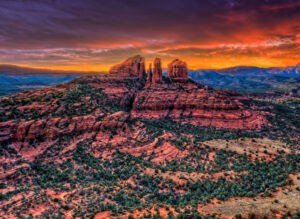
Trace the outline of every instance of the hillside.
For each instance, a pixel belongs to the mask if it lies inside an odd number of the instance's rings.
[[[300,168],[299,138],[300,103],[298,99],[277,103],[266,101],[259,101],[231,92],[212,89],[189,80],[187,74],[187,64],[180,60],[175,60],[168,65],[168,77],[162,77],[161,61],[157,58],[146,74],[144,57],[135,56],[112,68],[109,75],[83,76],[68,83],[36,90],[27,91],[0,99],[0,180],[0,214],[6,218],[25,217],[50,218],[198,218],[202,216],[221,218],[237,216],[246,218],[256,216],[266,217],[296,215],[300,208],[298,204]]]

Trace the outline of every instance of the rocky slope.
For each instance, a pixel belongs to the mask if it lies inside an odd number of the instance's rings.
[[[259,104],[247,98],[234,93],[214,90],[198,85],[189,80],[185,74],[187,67],[185,63],[178,60],[172,63],[169,73],[176,76],[163,78],[161,74],[161,60],[155,59],[152,69],[146,72],[143,57],[136,56],[113,68],[110,75],[80,77],[69,83],[39,90],[26,91],[13,96],[2,98],[0,102],[0,206],[0,214],[6,218],[27,217],[31,215],[37,218],[64,218],[101,216],[126,218],[138,209],[151,209],[156,203],[168,207],[169,213],[178,216],[192,206],[194,210],[215,198],[222,200],[238,196],[252,197],[288,184],[289,177],[281,173],[294,174],[299,167],[299,158],[294,151],[298,151],[299,139],[296,134],[299,129],[297,122],[298,105],[293,105],[283,113],[279,111],[270,123],[267,119],[271,116],[270,105]],[[271,137],[278,138],[276,150],[270,149],[264,150]],[[233,145],[216,146],[212,139],[224,139],[225,143],[230,139]],[[245,138],[253,144],[249,150],[242,150],[236,147],[244,147]],[[293,147],[279,141],[285,136],[289,138],[289,143],[293,142]],[[254,140],[260,137],[266,137],[263,141]],[[257,188],[256,183],[266,186]],[[289,150],[284,147],[294,148]]]
[[[218,128],[233,129],[259,129],[268,124],[264,113],[251,106],[251,100],[233,93],[222,91],[215,91],[204,87],[200,87],[196,84],[190,81],[182,82],[161,83],[156,85],[148,86],[144,89],[136,94],[133,105],[133,109],[131,112],[132,117],[137,118],[158,119],[167,117],[182,123],[188,123],[200,126],[209,126]]]
[[[130,59],[121,64],[121,78],[113,72],[111,76],[83,77],[65,85],[41,90],[25,92],[15,96],[2,99],[1,120],[0,126],[1,130],[0,141],[10,140],[17,142],[29,142],[37,138],[44,138],[48,140],[56,139],[60,134],[84,131],[99,130],[102,125],[101,119],[109,114],[100,107],[105,108],[105,104],[109,104],[123,107],[132,118],[140,118],[153,119],[170,118],[175,121],[201,126],[209,126],[228,129],[259,129],[268,124],[264,114],[251,106],[251,100],[230,92],[212,90],[198,85],[188,80],[186,74],[181,75],[180,72],[187,72],[183,70],[178,70],[183,62],[177,60],[171,63],[170,74],[175,76],[170,80],[162,80],[160,60],[155,59],[153,75],[154,83],[145,82],[144,74],[143,58],[138,56]],[[100,91],[99,96],[85,96],[80,98],[78,102],[72,102],[72,97],[78,95],[85,89],[89,89],[88,94],[94,90]],[[64,117],[71,112],[75,113],[68,118]],[[124,77],[124,71],[128,71],[129,76]],[[33,117],[42,117],[37,120]],[[76,90],[79,86],[80,91]],[[9,104],[13,102],[18,104]]]

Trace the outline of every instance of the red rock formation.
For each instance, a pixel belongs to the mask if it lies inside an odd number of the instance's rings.
[[[130,83],[118,77],[85,77],[74,81],[73,83],[84,83],[102,91],[112,102],[130,108],[132,118],[141,118],[156,119],[168,117],[176,121],[202,126],[211,126],[219,128],[238,129],[258,129],[267,124],[267,122],[264,115],[256,110],[249,107],[244,106],[241,100],[246,101],[251,101],[246,98],[224,91],[217,91],[200,88],[195,84],[191,82],[185,82],[161,83],[156,86],[142,88],[141,80],[136,78],[130,79]],[[79,116],[74,116],[70,118],[63,118],[51,116],[60,111],[63,106],[57,105],[59,101],[55,98],[48,104],[56,107],[48,108],[45,101],[39,104],[28,102],[28,107],[22,112],[26,114],[30,113],[29,109],[38,113],[50,114],[48,118],[20,120],[9,120],[4,122],[0,122],[0,141],[27,142],[33,141],[36,139],[44,139],[53,140],[63,134],[69,134],[73,132],[86,132],[104,129],[114,129],[120,126],[115,124],[123,123],[127,118],[127,115],[122,113],[110,115],[104,112],[99,109],[87,115]],[[49,89],[34,91],[17,95],[13,100],[25,99],[30,95],[30,99],[47,97]],[[84,99],[80,99],[81,103],[85,101],[92,104],[86,96]],[[67,85],[73,88],[74,84]],[[61,86],[56,88],[61,91]],[[55,93],[55,88],[50,91]],[[46,110],[40,107],[44,105]],[[25,104],[21,109],[25,109]],[[100,122],[97,118],[102,118]],[[9,108],[5,111],[10,112]],[[131,104],[133,99],[133,107]]]
[[[120,64],[118,64],[112,67],[109,72],[110,74],[117,75],[120,77],[129,77],[133,76],[142,77],[145,73],[145,59],[139,55],[132,57],[127,59],[127,60]]]
[[[147,82],[151,84],[153,79],[152,65],[150,62],[149,67],[147,74]]]
[[[162,80],[162,73],[161,60],[159,58],[155,58],[153,65],[154,65],[153,72],[153,83],[161,82]]]
[[[149,84],[161,82],[162,80],[162,73],[161,60],[159,58],[155,58],[153,64],[154,68],[153,66],[153,72],[152,70],[152,66],[151,62],[149,65],[149,69],[147,74],[148,76],[146,77],[148,77],[147,81]]]
[[[1,140],[8,140],[15,142],[27,142],[38,138],[42,138],[45,140],[53,140],[57,139],[61,135],[66,135],[71,133],[82,132],[104,131],[111,130],[115,131],[122,127],[130,115],[124,111],[120,111],[113,114],[111,114],[105,117],[101,121],[97,121],[99,114],[94,114],[83,116],[75,116],[69,119],[65,118],[49,118],[48,120],[42,119],[26,121],[17,122],[4,122],[0,123],[0,131],[5,130],[7,131]]]
[[[127,59],[126,63],[116,75],[103,76],[83,77],[64,85],[21,93],[14,96],[1,99],[8,104],[2,104],[0,110],[3,116],[0,123],[0,142],[13,142],[21,147],[35,141],[53,141],[61,136],[74,133],[93,132],[93,133],[120,130],[125,134],[127,129],[126,121],[129,115],[127,112],[120,111],[116,114],[114,110],[102,109],[99,105],[95,105],[96,100],[92,98],[86,88],[78,91],[82,96],[72,104],[73,109],[84,112],[80,116],[72,115],[65,116],[65,102],[64,98],[73,93],[79,85],[89,86],[101,95],[111,107],[118,106],[117,110],[127,109],[130,113],[131,117],[136,118],[158,119],[167,117],[182,123],[189,123],[201,126],[211,126],[219,128],[236,129],[258,129],[267,124],[265,117],[262,113],[251,107],[246,107],[243,103],[251,100],[229,92],[210,90],[203,88],[185,79],[186,72],[186,64],[180,61],[173,62],[171,72],[175,79],[182,77],[186,80],[183,83],[179,80],[168,83],[161,82],[152,86],[145,86],[142,79],[135,77],[123,79],[124,74],[136,76],[143,71],[144,66],[137,71],[137,63],[144,63],[144,59],[140,57]],[[154,60],[154,74],[151,82],[161,80],[161,63],[159,59]],[[15,119],[9,116],[15,109],[20,110],[22,118]],[[121,139],[126,139],[126,135]]]
[[[143,145],[139,147],[127,147],[123,149],[121,147],[120,151],[126,153],[132,154],[134,156],[139,157],[143,156],[141,157],[148,159],[150,158],[151,162],[159,164],[160,163],[164,163],[164,162],[173,160],[177,158],[183,158],[187,156],[189,151],[185,150],[179,150],[175,145],[168,141],[163,141],[162,145],[161,143],[160,145],[156,138],[156,140],[155,141],[150,143],[150,144]]]
[[[212,126],[217,128],[236,129],[259,129],[268,123],[264,115],[254,109],[245,107],[241,101],[251,101],[246,98],[235,94],[223,91],[213,91],[202,88],[198,88],[198,86],[192,82],[178,83],[173,82],[172,84],[162,84],[139,92],[136,96],[131,113],[132,117],[137,118],[158,119],[167,117],[179,122],[192,124],[202,126]]]
[[[174,59],[168,66],[168,74],[170,78],[175,79],[188,79],[187,70],[187,64],[184,62],[178,59]]]
[[[258,129],[267,123],[263,114],[247,104],[247,108],[243,103],[251,100],[232,93],[206,89],[186,80],[186,65],[175,64],[172,73],[174,77],[167,82],[162,81],[147,87],[139,76],[144,73],[144,60],[135,57],[116,67],[112,68],[112,75],[102,76],[90,76],[82,77],[64,85],[24,92],[16,95],[7,97],[0,100],[0,143],[1,150],[0,161],[0,178],[4,183],[0,192],[9,198],[1,200],[0,214],[13,218],[17,217],[19,213],[29,215],[27,210],[33,206],[52,205],[45,215],[52,212],[56,209],[67,214],[89,204],[92,197],[108,197],[105,191],[100,194],[102,186],[96,188],[97,192],[89,193],[95,190],[95,183],[90,183],[103,174],[103,180],[109,181],[109,176],[99,170],[98,175],[96,158],[103,163],[103,167],[110,171],[118,173],[118,168],[115,164],[126,165],[139,170],[139,172],[130,172],[127,179],[122,176],[118,182],[113,184],[112,190],[117,191],[132,182],[132,188],[141,187],[139,174],[148,174],[141,163],[122,154],[127,153],[150,161],[158,165],[170,161],[183,159],[186,164],[206,166],[205,160],[212,162],[217,151],[203,150],[199,149],[198,141],[192,141],[196,137],[191,133],[180,133],[170,128],[155,130],[155,126],[144,120],[135,118],[157,119],[162,118],[169,118],[180,123],[188,123],[200,126],[211,126],[219,128],[238,129]],[[61,205],[44,194],[48,194],[49,186],[42,185],[61,185]],[[156,59],[154,63],[156,82],[161,79],[161,67],[160,60]],[[65,171],[67,175],[58,175],[53,178],[43,177],[46,170],[59,172]],[[30,182],[24,192],[10,189],[18,189],[17,184]],[[179,195],[184,194],[183,186],[174,186]],[[110,163],[102,159],[114,159],[119,162]],[[108,201],[113,200],[115,192],[109,194]],[[91,185],[87,193],[82,193],[87,185]],[[200,150],[201,155],[194,159],[194,154]],[[36,197],[47,201],[35,202]],[[102,214],[101,216],[108,218],[110,214]],[[184,78],[184,82],[174,80]],[[168,192],[164,186],[162,192]],[[29,202],[23,202],[24,196]],[[39,188],[36,194],[37,181]],[[66,207],[68,200],[71,205]],[[208,158],[203,159],[208,152]],[[19,208],[14,208],[16,202]],[[192,140],[186,142],[186,138]],[[31,164],[34,160],[38,161]]]
[[[17,120],[12,119],[6,121],[1,118],[0,127],[0,142],[17,142],[21,145],[29,142],[38,141],[49,141],[54,140],[63,135],[67,135],[72,133],[85,132],[93,132],[99,130],[116,130],[122,119],[123,113],[128,114],[122,111],[118,114],[109,114],[112,112],[103,112],[99,107],[86,115],[78,116],[75,115],[71,117],[58,115],[64,115],[64,105],[60,99],[77,87],[80,83],[97,90],[103,94],[103,98],[109,99],[112,105],[129,107],[136,92],[144,86],[139,78],[129,78],[124,81],[124,78],[109,76],[90,76],[77,79],[68,84],[50,88],[24,92],[7,98],[2,100],[15,103],[17,108],[24,115],[31,115],[33,112],[41,117],[33,120],[30,116]],[[74,109],[81,110],[83,105],[85,109],[94,109],[94,100],[88,95],[83,97],[73,104]],[[12,106],[8,104],[5,108],[1,104],[0,112],[5,116],[9,116],[12,112]],[[62,86],[65,88],[62,91]]]

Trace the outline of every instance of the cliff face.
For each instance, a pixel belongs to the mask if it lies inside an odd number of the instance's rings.
[[[145,59],[142,57],[138,55],[130,58],[129,58],[122,63],[120,64],[118,64],[112,67],[109,71],[110,74],[117,75],[120,77],[128,77],[133,76],[142,77],[145,73]]]
[[[153,69],[153,81],[154,83],[161,82],[162,80],[162,71],[161,60],[159,58],[155,58],[154,62],[153,63],[154,68]]]
[[[152,63],[149,64],[149,67],[147,73],[147,84],[149,85],[162,82],[162,71],[161,60],[159,58],[155,58],[153,64],[153,69],[152,67]]]
[[[152,65],[150,62],[149,67],[147,73],[147,84],[151,84],[153,80],[153,76]]]
[[[133,108],[130,115],[135,118],[157,119],[164,118],[169,118],[182,123],[188,123],[199,126],[210,126],[218,128],[231,129],[258,129],[267,124],[264,114],[251,108],[248,108],[243,104],[251,101],[244,97],[231,93],[223,91],[213,91],[206,88],[200,88],[192,82],[174,82],[170,84],[160,84],[160,86],[153,86],[138,92],[134,100]]]
[[[168,66],[168,74],[170,78],[174,79],[183,80],[188,79],[187,64],[184,62],[178,59],[174,59]]]

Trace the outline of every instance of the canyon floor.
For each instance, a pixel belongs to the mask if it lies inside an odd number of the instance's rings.
[[[165,78],[160,83],[148,84],[145,78],[105,76],[85,76],[65,84],[32,91],[27,91],[0,99],[0,218],[197,218],[300,218],[300,153],[300,98],[276,99],[246,97],[233,92],[216,90],[196,84],[192,81],[178,81]]]

